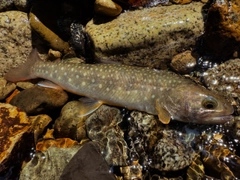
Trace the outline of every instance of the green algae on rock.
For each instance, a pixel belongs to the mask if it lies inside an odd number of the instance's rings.
[[[89,22],[86,26],[86,30],[93,42],[96,58],[104,59],[105,58],[114,61],[120,61],[126,64],[142,66],[148,66],[158,68],[165,68],[173,56],[195,45],[195,40],[204,32],[204,25],[202,11],[203,3],[198,2],[194,2],[187,5],[177,5],[156,7],[122,13],[117,18],[105,23],[101,23],[94,19]]]

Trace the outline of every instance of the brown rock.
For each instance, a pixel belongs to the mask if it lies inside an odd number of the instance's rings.
[[[26,112],[30,114],[38,114],[43,112],[47,112],[50,110],[63,106],[66,102],[68,98],[68,97],[67,93],[62,90],[47,88],[42,87],[38,86],[35,86],[35,87],[24,90],[20,93],[15,96],[10,102],[12,104],[18,107]]]
[[[210,7],[208,12],[208,16],[206,24],[206,31],[204,37],[204,44],[203,44],[205,51],[205,53],[212,53],[215,58],[216,59],[220,59],[225,58],[228,56],[232,56],[235,50],[239,50],[240,36],[240,1],[238,0],[216,0]]]
[[[60,117],[56,120],[54,125],[55,133],[57,137],[68,137],[80,141],[87,138],[87,135],[85,125],[85,119],[79,117],[81,108],[82,108],[82,104],[78,101],[70,101],[62,108]]]
[[[16,165],[21,162],[22,159],[18,157],[17,153],[21,152],[22,153],[27,150],[30,150],[31,142],[29,138],[30,133],[31,124],[28,117],[27,117],[26,113],[20,110],[16,107],[9,104],[0,103],[0,128],[1,126],[0,133],[0,172],[1,172],[7,169],[14,162],[15,166]],[[23,143],[26,142],[28,143]]]
[[[95,3],[94,7],[95,11],[95,12],[109,16],[116,16],[120,14],[122,10],[121,6],[120,6],[111,0],[96,0]]]
[[[25,61],[32,48],[31,37],[31,30],[28,19],[27,13],[22,12],[18,11],[6,11],[8,12],[4,12],[0,13],[0,41],[5,43],[0,43],[0,77],[3,77],[6,72],[12,67],[16,67],[24,61]]]
[[[192,71],[196,65],[196,60],[192,55],[190,50],[186,51],[175,56],[173,58],[170,65],[175,71],[180,73],[184,74],[188,73]]]

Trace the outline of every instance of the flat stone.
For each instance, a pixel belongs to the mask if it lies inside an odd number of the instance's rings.
[[[25,89],[15,96],[13,98],[10,102],[10,104],[12,104],[18,107],[26,112],[26,113],[31,114],[37,114],[45,112],[48,112],[53,109],[58,108],[62,106],[67,102],[68,96],[66,92],[62,90],[47,88],[42,87],[38,86],[34,86],[33,88]]]
[[[29,54],[32,48],[31,37],[31,29],[29,24],[28,17],[27,13],[22,12],[18,11],[6,11],[8,12],[4,12],[0,13],[0,41],[5,43],[0,43],[0,77],[3,77],[4,75],[10,68],[19,66],[19,65],[25,61]]]
[[[91,20],[86,26],[86,30],[93,42],[96,58],[105,59],[112,61],[119,61],[131,65],[147,66],[164,69],[166,68],[166,64],[169,64],[172,57],[184,50],[190,49],[190,47],[195,45],[195,41],[204,31],[204,25],[202,11],[203,3],[199,2],[194,2],[189,4],[181,6],[177,5],[155,7],[151,8],[145,8],[141,10],[129,11],[121,14],[116,18],[108,22],[101,22],[101,20],[95,19]]]

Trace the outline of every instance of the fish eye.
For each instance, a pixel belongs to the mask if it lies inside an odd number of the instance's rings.
[[[205,98],[202,102],[202,106],[206,109],[215,109],[216,108],[218,104],[216,99],[212,97],[209,97]]]

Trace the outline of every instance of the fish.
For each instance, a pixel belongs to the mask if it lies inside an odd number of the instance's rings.
[[[90,101],[86,101],[85,109],[80,113],[87,114],[96,110],[100,105],[104,104],[122,107],[132,110],[136,110],[148,113],[148,114],[157,115],[160,121],[164,124],[168,124],[171,119],[186,122],[201,124],[220,124],[232,120],[234,109],[230,102],[222,96],[213,92],[198,84],[189,78],[181,76],[168,70],[159,70],[143,67],[131,66],[120,64],[86,64],[68,63],[63,61],[57,62],[49,62],[41,60],[36,49],[33,49],[25,63],[16,68],[11,69],[5,74],[5,79],[11,82],[25,81],[30,79],[41,78],[49,81],[67,91],[81,96],[88,97]]]

